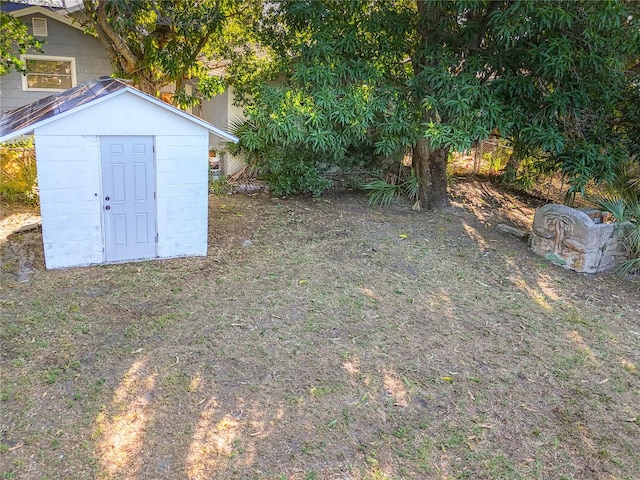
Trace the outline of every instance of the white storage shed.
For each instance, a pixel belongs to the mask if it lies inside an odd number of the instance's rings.
[[[237,138],[198,118],[144,93],[117,79],[103,77],[6,113],[0,121],[0,143],[34,132],[45,260],[47,269],[149,259],[206,255],[208,222],[208,151],[209,131],[226,141],[236,142]]]

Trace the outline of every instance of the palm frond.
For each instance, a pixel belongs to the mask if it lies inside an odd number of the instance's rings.
[[[625,249],[629,259],[621,263],[617,270],[621,274],[625,275],[630,274],[640,273],[640,199],[637,192],[630,188],[627,181],[624,185],[615,187],[612,193],[618,197],[608,196],[602,196],[594,199],[594,203],[597,208],[609,212],[618,224],[618,233],[620,237],[622,245]]]
[[[634,258],[624,261],[626,262],[621,263],[617,270],[620,274],[624,275],[628,275],[638,273],[640,273],[640,257]]]
[[[377,180],[370,183],[362,185],[361,189],[368,190],[369,204],[370,205],[388,206],[392,202],[394,198],[399,192],[400,186],[391,184],[383,180]]]
[[[593,201],[594,205],[599,209],[611,213],[616,222],[622,222],[626,220],[625,212],[627,205],[625,201],[621,198],[616,198],[600,196],[601,197],[596,197]]]
[[[228,127],[231,133],[239,138],[243,132],[247,130],[252,130],[256,128],[253,123],[246,119],[238,116],[233,116],[228,123]]]
[[[411,201],[416,201],[419,199],[420,179],[413,174],[402,183],[402,187]]]

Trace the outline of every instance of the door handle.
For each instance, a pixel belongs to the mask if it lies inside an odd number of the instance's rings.
[[[105,210],[110,210],[111,206],[110,208],[110,205],[106,205],[105,208]]]
[[[110,199],[109,195],[108,197],[107,195],[105,198],[105,201],[109,201]]]

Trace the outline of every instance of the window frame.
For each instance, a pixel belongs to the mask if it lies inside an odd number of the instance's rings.
[[[76,66],[75,57],[52,56],[48,55],[37,55],[23,54],[19,56],[26,69],[27,60],[57,61],[64,62],[69,62],[71,66],[71,87],[75,87],[77,85]],[[66,88],[37,88],[28,86],[28,78],[29,72],[22,74],[22,87],[23,91],[29,91],[58,92],[66,90]]]

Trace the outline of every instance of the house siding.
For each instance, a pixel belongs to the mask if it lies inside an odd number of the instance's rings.
[[[50,56],[71,57],[75,58],[77,83],[80,84],[112,73],[112,69],[105,51],[100,41],[96,38],[68,25],[37,13],[19,18],[22,22],[31,25],[33,17],[47,18],[48,37],[38,37],[45,42],[41,55]],[[22,75],[15,71],[0,78],[0,111],[4,112],[27,104],[55,93],[48,91],[22,91]],[[29,55],[39,55],[34,52],[29,52]]]
[[[227,105],[229,122],[231,122],[238,118],[244,118],[244,112],[243,108],[236,105],[234,105],[235,96],[233,92],[233,87],[229,87],[228,91],[229,93],[227,96]],[[227,128],[228,128],[232,125],[228,125]]]
[[[213,125],[226,131],[231,130],[232,124],[236,119],[244,119],[243,109],[233,104],[234,100],[233,88],[229,87],[221,95],[217,95],[208,101],[202,102],[201,117],[206,121]],[[220,162],[221,173],[225,175],[232,175],[240,170],[246,165],[242,158],[232,156],[229,152],[225,152]],[[219,150],[223,150],[226,142],[213,134],[209,134],[209,145]]]
[[[213,125],[226,131],[229,131],[229,119],[228,115],[229,111],[229,92],[228,89],[220,95],[215,96],[208,100],[201,103],[201,118]],[[210,144],[213,146],[218,146],[220,142],[220,138],[211,135],[210,140]]]
[[[200,115],[204,120],[213,125],[226,131],[230,131],[232,126],[231,123],[238,118],[244,118],[243,109],[233,104],[234,99],[233,88],[229,86],[222,94],[212,97],[210,100],[202,102]],[[220,146],[225,142],[218,137],[211,135],[209,143],[213,146]]]
[[[85,108],[37,128],[35,132],[38,176],[41,199],[42,226],[47,268],[54,268],[104,263],[101,158],[99,136],[108,135],[155,136],[156,217],[158,238],[157,253],[159,258],[206,255],[208,223],[208,129],[135,95],[127,92],[89,105]]]

